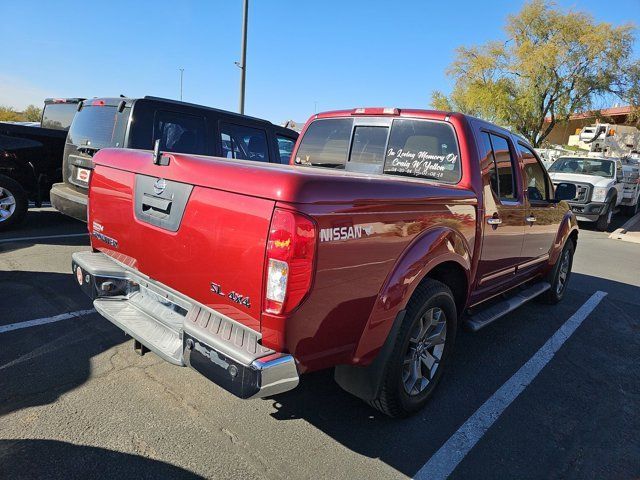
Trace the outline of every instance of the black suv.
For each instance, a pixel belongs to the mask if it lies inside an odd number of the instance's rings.
[[[288,164],[291,151],[298,136],[297,132],[260,119],[199,105],[147,96],[143,98],[97,98],[86,100],[80,104],[67,137],[63,159],[63,183],[54,184],[50,193],[52,205],[64,214],[86,221],[87,191],[93,165],[92,156],[102,148],[116,148],[153,149],[156,139],[160,139],[160,151],[198,154],[236,159]]]

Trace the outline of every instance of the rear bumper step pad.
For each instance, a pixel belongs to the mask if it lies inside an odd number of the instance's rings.
[[[72,268],[78,282],[85,292],[93,299],[96,310],[114,324],[159,356],[172,364],[190,366],[215,383],[241,398],[255,398],[269,396],[295,388],[299,381],[295,360],[292,356],[271,350],[261,345],[259,333],[133,270],[118,263],[103,253],[85,252],[75,252],[72,259]]]

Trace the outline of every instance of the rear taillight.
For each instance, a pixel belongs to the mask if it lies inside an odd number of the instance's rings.
[[[315,223],[309,217],[293,211],[276,208],[272,219],[267,245],[266,271],[265,278],[265,295],[264,312],[271,314],[285,314],[296,308],[307,294],[311,286],[313,275],[317,236]]]

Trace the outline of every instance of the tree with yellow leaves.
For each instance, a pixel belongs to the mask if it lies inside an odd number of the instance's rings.
[[[532,0],[516,15],[508,16],[505,28],[508,40],[504,42],[492,42],[479,46],[458,48],[456,58],[447,72],[456,82],[449,97],[438,91],[432,92],[432,104],[436,109],[461,111],[513,128],[537,147],[542,143],[558,121],[565,121],[574,113],[592,109],[596,100],[604,98],[619,98],[636,106],[640,103],[640,61],[631,59],[635,28],[631,25],[614,26],[608,23],[597,22],[588,14],[577,12],[563,12],[548,0]]]

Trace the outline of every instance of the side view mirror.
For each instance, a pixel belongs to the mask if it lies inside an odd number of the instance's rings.
[[[559,183],[555,190],[555,197],[556,201],[568,200],[572,200],[576,197],[577,191],[575,184],[569,183]]]

